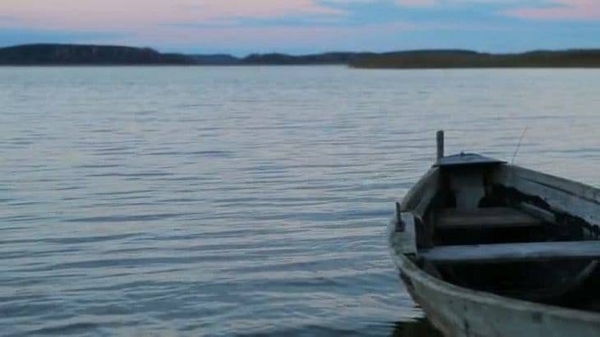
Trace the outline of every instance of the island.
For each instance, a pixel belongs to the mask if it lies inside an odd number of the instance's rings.
[[[182,54],[164,54],[150,48],[141,48],[117,46],[80,45],[62,44],[32,44],[0,48],[0,65],[18,65],[22,66],[29,65],[192,65],[196,63],[193,58]]]
[[[240,63],[251,65],[337,65],[335,64],[345,65],[349,64],[364,57],[374,56],[378,55],[376,53],[360,52],[326,52],[328,53],[299,55],[291,55],[278,53],[262,54],[252,54],[240,60]]]
[[[148,65],[209,66],[280,65],[344,65],[355,68],[435,69],[440,68],[558,68],[577,67],[581,68],[600,67],[600,49],[578,49],[558,51],[534,51],[522,53],[504,54],[485,53],[467,50],[426,50],[398,51],[382,53],[364,52],[329,52],[316,54],[292,55],[279,53],[253,54],[241,58],[227,54],[198,54],[162,53],[154,49],[122,46],[59,44],[30,44],[0,48],[0,66],[75,66],[90,65],[97,66],[128,65]]]
[[[600,49],[582,49],[580,50],[548,51],[534,51],[522,53],[502,54],[483,53],[466,50],[421,50],[384,53],[357,58],[350,61],[349,66],[357,68],[395,68],[399,69],[472,68],[588,68],[600,67]]]

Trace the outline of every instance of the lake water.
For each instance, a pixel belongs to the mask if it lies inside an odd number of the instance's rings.
[[[436,336],[400,283],[386,248],[385,223],[394,212],[394,205],[435,159],[435,130],[445,128],[447,152],[474,151],[511,161],[522,133],[527,128],[515,163],[600,186],[600,70],[361,70],[336,67],[117,68],[0,68],[0,335],[181,336],[277,335],[294,336],[321,336],[353,335],[423,337]]]

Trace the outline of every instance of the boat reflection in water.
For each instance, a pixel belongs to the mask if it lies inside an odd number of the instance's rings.
[[[427,319],[421,319],[413,322],[399,322],[394,325],[394,329],[390,335],[390,337],[443,337],[443,334],[437,330],[433,326]]]

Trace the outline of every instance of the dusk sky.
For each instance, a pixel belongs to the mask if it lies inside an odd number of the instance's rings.
[[[162,51],[245,54],[253,52],[268,52],[307,53],[336,50],[345,51],[382,51],[433,48],[459,48],[495,52],[510,52],[537,49],[600,48],[600,0],[305,0],[0,0],[0,46],[39,42],[112,44],[153,47]]]

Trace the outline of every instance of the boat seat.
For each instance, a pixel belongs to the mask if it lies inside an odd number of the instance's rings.
[[[542,242],[520,243],[511,243],[476,245],[442,246],[426,250],[420,251],[418,255],[428,261],[432,262],[445,264],[474,263],[499,263],[556,259],[568,260],[577,259],[600,259],[600,241],[570,241],[568,242]]]
[[[447,209],[443,209],[438,215],[436,225],[436,229],[446,230],[451,229],[472,229],[495,228],[533,227],[540,226],[542,221],[528,214],[513,208],[503,207],[495,207],[491,208],[478,208],[469,210]]]

